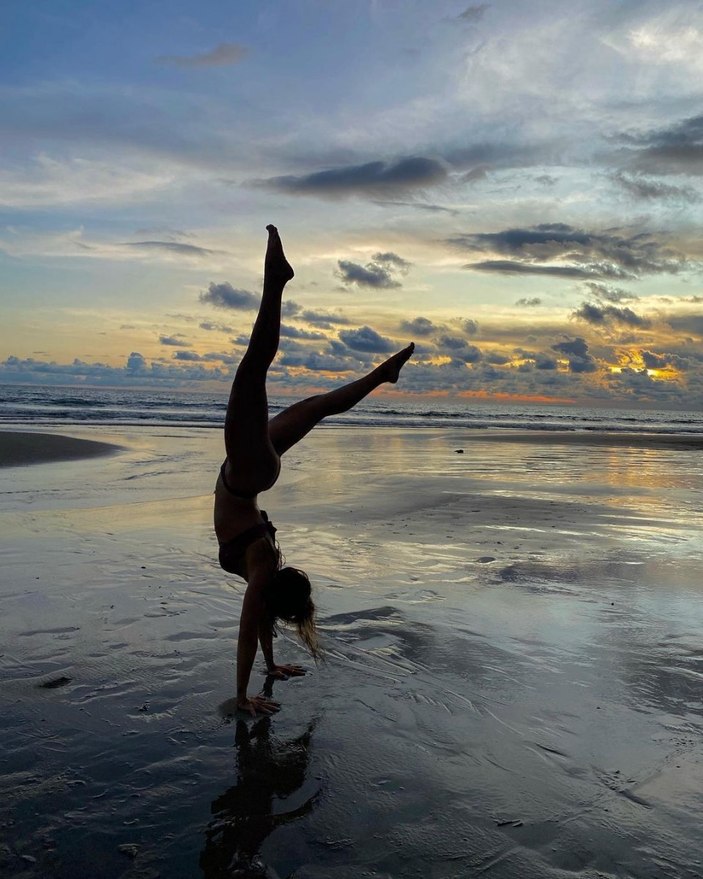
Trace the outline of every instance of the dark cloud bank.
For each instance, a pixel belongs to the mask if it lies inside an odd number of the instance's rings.
[[[381,196],[385,193],[402,193],[413,189],[431,186],[444,181],[447,175],[447,169],[439,160],[416,156],[402,158],[392,161],[374,161],[363,164],[342,166],[299,176],[288,175],[271,178],[260,183],[277,191],[295,195],[314,195],[326,197],[338,197],[359,194]]]
[[[466,269],[507,274],[537,274],[574,279],[636,279],[643,275],[678,272],[687,265],[683,257],[651,233],[610,230],[595,232],[579,229],[563,223],[548,223],[525,228],[511,228],[499,232],[462,234],[446,240],[449,245],[474,253],[494,253],[508,258],[483,260],[467,264]]]
[[[669,125],[642,133],[622,135],[621,141],[627,146],[624,156],[631,169],[639,172],[664,175],[675,174],[698,176],[703,174],[703,115],[697,115]]]

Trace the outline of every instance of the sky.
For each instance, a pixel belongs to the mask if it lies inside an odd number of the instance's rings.
[[[4,0],[0,7],[0,382],[224,390],[243,353],[259,302],[266,223],[276,223],[297,276],[286,289],[280,351],[268,377],[272,394],[300,396],[352,380],[413,339],[417,349],[395,393],[415,396],[698,410],[703,402],[703,3],[613,0],[501,0],[470,5],[442,0],[255,0],[168,0]]]

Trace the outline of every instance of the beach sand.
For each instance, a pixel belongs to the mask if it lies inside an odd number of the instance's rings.
[[[0,467],[15,466],[27,464],[44,463],[86,458],[113,453],[120,448],[104,442],[59,435],[24,431],[0,431]]]
[[[27,877],[321,877],[508,877],[518,879],[703,876],[703,844],[698,823],[703,800],[703,462],[688,441],[618,440],[589,435],[493,435],[437,429],[319,428],[286,456],[281,480],[260,502],[274,521],[288,562],[306,569],[314,582],[326,662],[316,669],[288,633],[273,644],[278,660],[305,663],[309,675],[272,686],[282,711],[270,719],[242,720],[228,713],[234,691],[234,654],[243,583],[218,569],[211,523],[212,487],[223,452],[218,431],[153,427],[119,431],[56,429],[58,434],[119,445],[119,454],[0,470],[1,629],[0,874]],[[260,658],[253,684],[265,684]]]

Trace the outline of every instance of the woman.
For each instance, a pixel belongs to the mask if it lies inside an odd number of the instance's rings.
[[[362,378],[335,390],[300,401],[269,420],[265,381],[268,369],[278,351],[282,292],[295,273],[286,259],[277,229],[269,224],[262,299],[246,353],[237,369],[229,399],[225,422],[226,459],[222,465],[215,489],[214,525],[219,545],[219,561],[224,570],[242,576],[247,582],[241,613],[237,654],[237,706],[253,715],[258,711],[268,715],[280,706],[263,696],[249,696],[246,692],[259,640],[269,674],[282,678],[305,673],[300,666],[277,665],[273,659],[272,642],[278,620],[293,623],[307,648],[316,659],[318,653],[311,588],[306,573],[283,564],[274,536],[276,530],[256,502],[258,493],[272,488],[280,474],[280,457],[326,416],[347,411],[381,384],[397,382],[400,370],[415,349],[412,343]]]

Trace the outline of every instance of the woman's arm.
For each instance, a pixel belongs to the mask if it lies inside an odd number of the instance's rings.
[[[260,644],[268,672],[272,672],[276,668],[274,660],[272,644],[273,638],[272,629],[268,620],[262,618],[259,623],[258,634]]]
[[[300,676],[305,675],[305,669],[297,665],[278,665],[274,662],[272,643],[273,639],[271,626],[268,620],[263,619],[259,625],[259,640],[266,664],[267,671],[269,675],[276,678],[285,680],[292,676]]]
[[[249,697],[247,693],[251,672],[256,653],[259,628],[265,617],[265,611],[263,599],[263,586],[269,574],[255,572],[250,579],[244,597],[240,619],[237,653],[237,704],[239,708],[247,710],[254,716],[258,710],[266,714],[278,710],[278,704],[261,696]]]

